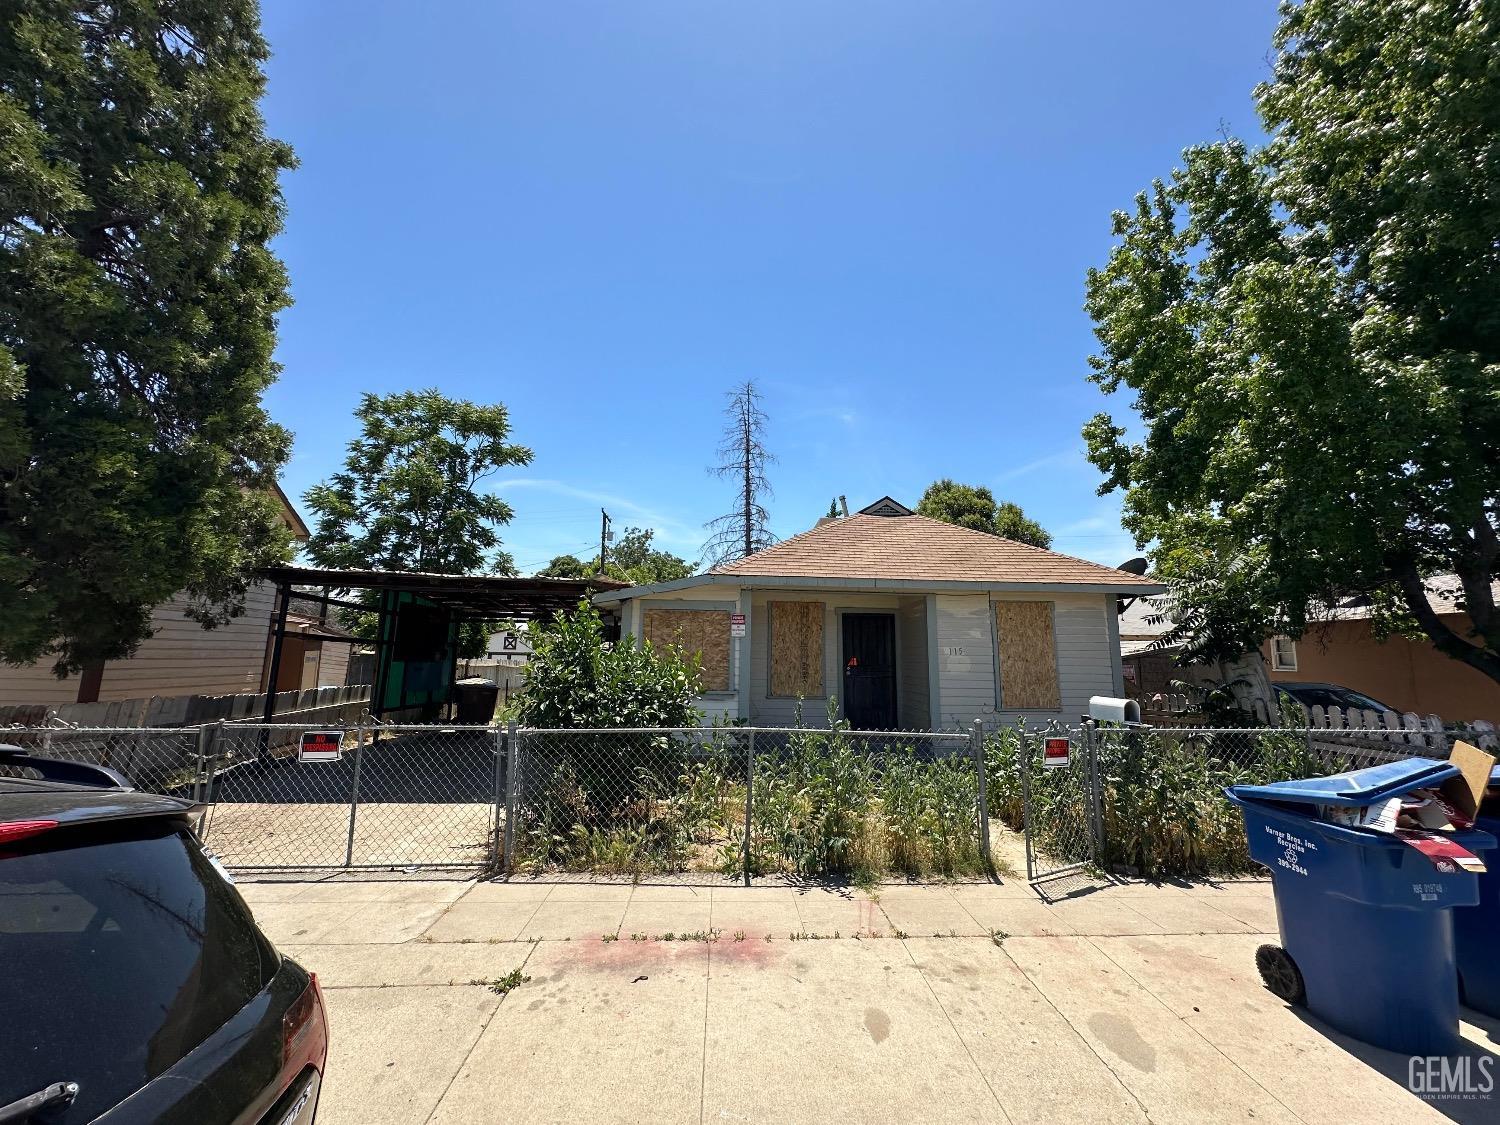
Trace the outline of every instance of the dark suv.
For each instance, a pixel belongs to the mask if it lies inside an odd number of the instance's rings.
[[[327,1050],[327,1018],[315,976],[277,953],[255,924],[245,901],[192,832],[193,804],[133,790],[122,776],[103,767],[35,757],[16,747],[0,746],[0,1125],[89,1122],[122,1123],[307,1125],[314,1118]]]

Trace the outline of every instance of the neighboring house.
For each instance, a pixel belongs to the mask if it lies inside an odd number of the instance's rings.
[[[804,725],[824,725],[830,699],[838,715],[860,729],[951,729],[981,718],[988,726],[1015,721],[1075,720],[1087,711],[1090,696],[1122,694],[1116,610],[1117,596],[1160,592],[1161,585],[1126,572],[922,517],[888,497],[850,517],[821,519],[815,528],[733,563],[687,579],[599,594],[594,601],[619,613],[622,634],[696,651],[702,660],[705,714],[767,726],[793,726],[799,711]]]
[[[1394,635],[1382,641],[1373,634],[1371,607],[1364,600],[1352,600],[1334,608],[1324,621],[1295,641],[1286,637],[1270,637],[1261,648],[1272,682],[1325,682],[1353,688],[1402,712],[1434,714],[1450,722],[1486,721],[1500,724],[1500,684],[1472,668],[1438,651],[1431,643]],[[1456,576],[1446,575],[1429,580],[1430,598],[1442,621],[1460,637],[1467,637],[1473,625],[1457,605],[1462,590]],[[1500,583],[1495,583],[1496,597],[1500,599]]]
[[[289,599],[287,622],[288,631],[284,641],[276,692],[299,691],[328,686],[341,686],[346,683],[353,644],[328,638],[348,637],[352,640],[355,635],[335,622],[320,602],[316,591],[308,590]],[[270,630],[270,614],[274,612],[274,605],[267,611],[266,630]]]
[[[61,680],[52,674],[50,660],[21,667],[0,665],[0,705],[51,705],[168,696],[256,693],[262,690],[268,673],[269,634],[274,607],[274,586],[256,582],[247,592],[244,613],[225,625],[207,631],[186,615],[186,601],[176,597],[154,608],[151,620],[152,633],[130,658],[106,662]],[[343,683],[342,674],[332,681],[339,660],[347,660],[347,646],[328,644],[331,659],[326,669],[319,659],[314,670],[318,684]],[[307,541],[309,530],[286,496],[277,488],[284,521],[298,543]],[[303,683],[306,661],[298,661],[296,679],[298,687]]]
[[[1368,601],[1354,598],[1331,609],[1299,639],[1270,636],[1262,646],[1256,661],[1271,682],[1325,682],[1357,690],[1403,713],[1434,714],[1449,722],[1500,721],[1500,684],[1438,651],[1428,642],[1393,636],[1383,641],[1375,638]],[[1120,642],[1128,692],[1143,701],[1171,691],[1168,680],[1193,682],[1217,676],[1217,670],[1200,666],[1178,668],[1173,662],[1178,646],[1160,648],[1160,639],[1173,625],[1157,599],[1142,598],[1129,605],[1121,615]],[[1433,603],[1443,621],[1460,636],[1466,636],[1471,626],[1467,616],[1457,609],[1459,585],[1455,576],[1439,576],[1429,581]]]

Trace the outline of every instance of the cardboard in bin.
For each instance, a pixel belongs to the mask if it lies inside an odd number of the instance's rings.
[[[1418,758],[1397,761],[1323,778],[1232,787],[1236,798],[1257,802],[1312,804],[1319,819],[1350,828],[1361,829],[1392,836],[1424,855],[1440,871],[1486,871],[1484,861],[1446,835],[1456,829],[1472,827],[1495,767],[1494,757],[1466,743],[1457,740],[1447,762]]]

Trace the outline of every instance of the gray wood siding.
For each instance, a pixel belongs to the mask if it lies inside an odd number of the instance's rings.
[[[1089,697],[1096,694],[1113,695],[1117,650],[1111,648],[1108,613],[1114,600],[1111,596],[1090,594],[1055,594],[1031,598],[1018,594],[1009,600],[1048,600],[1054,603],[1054,624],[1061,709],[1055,712],[997,710],[999,690],[995,665],[992,598],[985,595],[937,595],[937,637],[941,722],[944,729],[968,724],[978,717],[988,726],[1014,723],[1017,719],[1039,723],[1055,717],[1071,722],[1087,711]]]
[[[223,626],[208,631],[184,615],[185,601],[176,598],[154,609],[151,621],[154,632],[130,659],[106,662],[102,675],[99,698],[100,702],[160,696],[254,693],[261,690],[270,621],[275,595],[272,585],[257,583],[247,591],[245,613]],[[25,668],[0,668],[0,704],[71,704],[77,700],[78,677],[57,681],[45,661]]]
[[[346,680],[350,654],[352,646],[346,644],[324,641],[321,646],[321,657],[319,669],[319,686],[343,686]]]
[[[976,717],[994,721],[996,692],[992,627],[990,621],[990,599],[985,593],[971,595],[936,595],[935,600],[937,619],[936,635],[941,727],[948,730],[967,725]]]
[[[907,729],[924,730],[931,726],[931,703],[929,687],[929,655],[925,596],[901,599],[898,614],[898,682],[899,686],[898,715],[900,726]]]

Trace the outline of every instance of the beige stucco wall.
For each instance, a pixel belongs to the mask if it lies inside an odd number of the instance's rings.
[[[1269,671],[1272,682],[1326,682],[1359,690],[1400,711],[1413,711],[1421,715],[1435,714],[1448,721],[1486,720],[1500,723],[1500,685],[1472,668],[1442,654],[1429,644],[1394,636],[1382,642],[1375,639],[1368,620],[1337,622],[1306,635],[1297,643],[1297,671]],[[1462,636],[1470,627],[1466,616],[1445,616],[1444,621]],[[1270,642],[1262,649],[1270,670]]]

